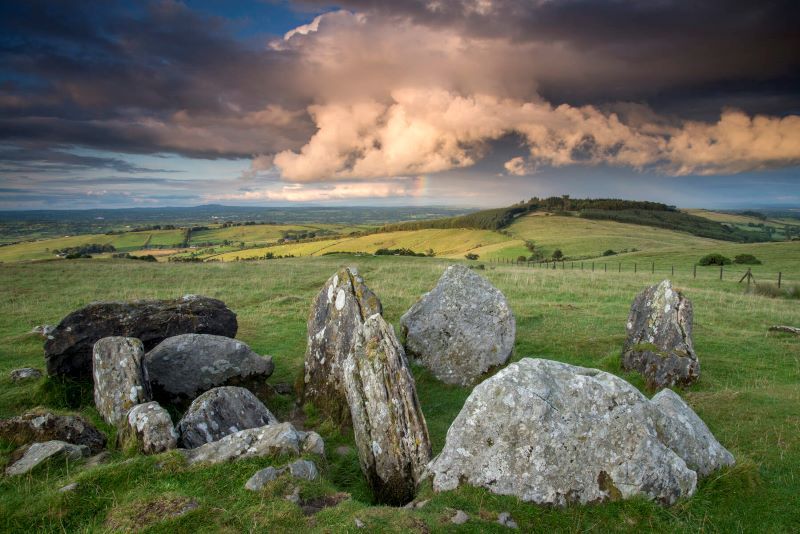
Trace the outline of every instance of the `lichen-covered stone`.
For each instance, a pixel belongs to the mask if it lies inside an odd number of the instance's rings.
[[[342,363],[352,349],[354,336],[357,328],[371,315],[382,313],[382,307],[378,298],[366,285],[355,269],[349,268],[342,268],[328,280],[313,301],[307,323],[308,339],[304,367],[304,383],[303,400],[312,402],[324,413],[340,423],[346,423],[349,419],[349,412],[342,384]]]
[[[152,401],[134,406],[127,414],[126,419],[127,424],[120,429],[120,440],[124,443],[134,442],[139,451],[145,454],[155,454],[176,448],[178,435],[173,426],[172,420],[168,412],[156,402]]]
[[[431,447],[426,424],[416,392],[414,379],[409,370],[404,351],[395,336],[393,328],[380,315],[374,314],[356,331],[353,349],[343,363],[343,380],[349,406],[361,468],[377,501],[384,504],[402,505],[414,498],[420,480],[431,455]]]
[[[23,415],[0,421],[0,438],[16,445],[22,445],[33,442],[62,441],[77,445],[86,445],[94,454],[105,449],[107,439],[105,435],[92,424],[81,416],[73,415],[57,415],[50,412],[31,412]]]
[[[622,354],[622,367],[627,370],[635,370],[643,374],[650,388],[660,388],[691,384],[700,377],[700,365],[692,343],[692,331],[693,311],[691,302],[681,293],[673,288],[670,280],[664,280],[660,284],[649,287],[638,295],[632,304],[626,327],[627,335]]]
[[[277,419],[253,393],[246,389],[238,387],[227,386],[212,389],[195,399],[176,427],[179,435],[179,446],[186,448],[195,448],[241,430],[279,423]]]
[[[671,449],[684,459],[688,467],[696,471],[702,478],[723,467],[735,465],[735,460],[732,454],[721,445],[698,415],[672,390],[664,389],[654,396],[650,401],[661,411],[656,417],[656,424],[663,442]]]
[[[39,442],[31,444],[25,451],[21,458],[6,468],[5,475],[12,476],[26,474],[46,462],[61,459],[68,461],[76,461],[82,459],[90,454],[89,448],[84,445],[78,445],[56,440],[52,440],[45,442]]]
[[[143,342],[145,350],[149,350],[166,338],[187,333],[201,333],[235,337],[237,330],[236,315],[219,300],[195,295],[188,295],[174,300],[143,300],[128,302],[103,302],[93,303],[66,316],[48,336],[44,346],[48,374],[78,377],[90,377],[92,370],[92,348],[99,339],[111,336],[121,336],[137,338]]]
[[[12,382],[19,382],[29,380],[36,380],[42,377],[43,375],[42,371],[38,369],[34,368],[27,367],[25,368],[15,369],[10,372],[9,377]]]
[[[683,459],[665,444],[656,424],[658,410],[633,386],[611,374],[552,361],[526,358],[509,366],[475,387],[448,431],[443,451],[429,465],[435,491],[452,490],[462,483],[483,487],[500,495],[513,495],[525,501],[553,505],[580,504],[627,498],[639,495],[667,504],[694,494],[698,474],[688,467]]]
[[[95,344],[93,350],[93,364],[94,398],[96,408],[105,421],[115,426],[123,421],[127,413],[133,406],[150,401],[151,397],[146,370],[144,366],[144,346],[140,339],[114,336],[100,339]]]
[[[146,366],[154,399],[162,402],[186,406],[202,393],[219,386],[239,386],[247,388],[264,399],[267,395],[266,379],[273,373],[274,365],[270,356],[260,356],[244,343],[227,337],[204,334],[183,334],[166,339],[145,355]]]
[[[314,432],[297,431],[291,423],[282,423],[244,430],[226,436],[216,441],[205,444],[195,449],[181,450],[187,459],[189,464],[206,463],[213,464],[231,461],[239,459],[289,454],[298,455],[307,451],[306,442],[310,440],[316,441],[319,436]]]
[[[454,265],[447,268],[434,289],[422,296],[401,318],[407,354],[429,369],[440,380],[449,384],[470,385],[491,367],[506,363],[513,350],[515,335],[515,319],[504,295],[487,280],[463,265]]]

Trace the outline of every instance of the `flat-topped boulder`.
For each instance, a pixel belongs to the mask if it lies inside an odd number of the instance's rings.
[[[35,411],[0,421],[0,438],[17,445],[23,445],[34,442],[61,441],[76,445],[85,445],[93,454],[105,449],[107,440],[106,436],[91,423],[83,417],[78,415],[59,415],[48,412]]]
[[[403,505],[412,500],[431,456],[431,447],[425,420],[417,395],[413,377],[409,369],[402,346],[396,338],[393,328],[379,314],[370,317],[356,332],[353,349],[344,362],[343,380],[349,405],[360,465],[377,502],[394,505]]]
[[[203,296],[187,295],[175,300],[142,300],[127,302],[96,302],[67,315],[49,335],[44,347],[48,374],[78,377],[90,377],[92,369],[92,350],[95,343],[101,338],[113,336],[133,337],[141,340],[147,351],[165,339],[179,334],[196,333],[235,337],[238,328],[236,316],[222,301]]]
[[[506,363],[513,350],[516,330],[515,319],[504,295],[487,280],[463,265],[453,265],[446,269],[434,289],[422,296],[400,319],[405,338],[405,348],[408,355],[429,369],[440,380],[448,384],[469,385],[492,367]]]
[[[692,335],[693,310],[691,301],[673,287],[669,280],[665,280],[658,284],[650,287],[638,294],[632,304],[626,327],[627,335],[624,345],[622,357],[622,365],[624,369],[637,371],[644,376],[650,388],[660,388],[691,384],[698,380],[700,373],[700,364],[693,346]]]
[[[179,435],[179,446],[186,448],[195,448],[241,430],[260,427],[279,423],[277,419],[253,393],[246,389],[239,387],[226,386],[212,389],[204,393],[194,400],[176,427]]]
[[[733,459],[724,453],[702,453],[699,449],[724,450],[703,424],[699,425],[693,411],[681,401],[680,409],[663,410],[665,399],[650,401],[628,382],[608,373],[547,360],[525,358],[509,366],[475,387],[448,431],[443,451],[429,465],[435,491],[453,490],[462,483],[483,487],[494,493],[515,496],[525,501],[552,505],[583,504],[642,496],[667,505],[694,494],[698,476],[709,472],[704,466],[721,467]],[[701,458],[704,454],[715,459]]]
[[[56,460],[73,461],[77,461],[87,457],[90,453],[89,448],[84,445],[78,445],[56,440],[44,442],[39,442],[31,444],[25,451],[21,458],[14,462],[6,468],[5,473],[9,476],[14,476],[28,473],[39,466],[45,463]]]
[[[139,339],[118,336],[99,339],[95,344],[93,350],[93,377],[94,387],[93,394],[96,408],[106,422],[115,426],[123,421],[129,410],[134,406],[151,400],[151,394],[144,362],[144,345]]]
[[[303,453],[324,454],[324,450],[321,437],[315,432],[298,431],[291,423],[286,422],[240,431],[193,449],[181,449],[189,464],[207,463],[212,464],[233,461],[239,459],[284,455],[293,455],[298,456]]]
[[[145,363],[154,399],[160,402],[186,406],[202,393],[219,386],[239,386],[247,388],[262,398],[266,398],[268,391],[266,380],[273,372],[274,366],[271,356],[260,356],[246,344],[240,341],[226,337],[206,334],[182,334],[163,341],[146,354]]]
[[[382,313],[382,307],[378,298],[366,285],[354,268],[340,268],[325,284],[313,301],[307,323],[308,336],[304,367],[304,383],[303,400],[312,402],[324,413],[342,424],[349,420],[349,411],[342,383],[342,363],[352,349],[355,332],[370,315]]]
[[[136,405],[126,414],[125,423],[120,429],[118,438],[121,444],[129,446],[133,445],[141,452],[145,454],[155,454],[176,448],[178,435],[173,426],[172,420],[168,412],[155,401]]]

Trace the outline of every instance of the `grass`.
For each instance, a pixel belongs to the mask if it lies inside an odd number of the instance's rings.
[[[509,511],[523,531],[634,531],[787,532],[800,530],[800,415],[800,346],[796,337],[766,331],[771,324],[800,324],[800,308],[795,301],[748,294],[732,280],[676,278],[676,283],[693,300],[695,312],[694,344],[703,366],[700,381],[682,394],[737,459],[738,465],[701,482],[695,496],[669,509],[641,500],[560,509],[535,506],[470,487],[435,495],[427,484],[419,497],[432,500],[419,511],[372,506],[353,451],[341,457],[334,449],[353,444],[350,431],[340,432],[319,418],[309,418],[326,439],[327,458],[321,462],[322,481],[301,484],[303,499],[347,491],[353,498],[308,518],[281,496],[290,491],[281,480],[259,494],[243,490],[244,481],[261,466],[281,464],[285,459],[259,459],[211,467],[187,467],[173,454],[126,457],[124,451],[113,450],[111,463],[86,470],[78,465],[45,468],[29,476],[0,480],[0,531],[102,531],[140,519],[147,532],[334,531],[353,530],[357,517],[373,532],[448,531],[454,509],[464,509],[472,518],[460,530],[476,532],[504,531],[494,523],[499,512]],[[292,382],[301,371],[305,346],[305,322],[312,297],[340,264],[356,265],[384,304],[386,317],[397,326],[401,314],[435,283],[448,261],[436,258],[326,256],[246,263],[150,264],[127,261],[87,261],[0,265],[0,416],[9,417],[38,405],[81,413],[98,422],[90,388],[44,380],[37,383],[11,384],[7,372],[20,366],[43,366],[41,340],[27,333],[34,324],[55,323],[68,312],[93,300],[173,297],[191,292],[222,299],[239,315],[239,337],[261,354],[272,354],[277,368],[270,382]],[[624,276],[489,264],[483,273],[507,295],[517,320],[517,338],[513,360],[532,355],[604,369],[644,387],[640,376],[620,371],[619,358],[629,305],[636,292],[664,277],[641,272]],[[414,366],[418,390],[436,453],[443,447],[446,432],[470,390],[442,384],[422,369]],[[189,498],[199,506],[185,515],[160,521],[148,513]],[[281,417],[287,417],[290,401],[269,406]],[[55,490],[77,480],[78,490],[64,495]],[[786,262],[794,261],[793,251],[782,249],[775,255],[787,254]],[[6,459],[11,447],[1,443],[0,454]]]

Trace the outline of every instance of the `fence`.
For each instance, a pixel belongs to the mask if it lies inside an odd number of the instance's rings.
[[[488,261],[493,264],[505,264],[534,269],[542,269],[607,273],[659,274],[673,276],[687,276],[693,279],[713,279],[737,281],[741,283],[769,283],[776,284],[779,288],[788,283],[798,283],[787,279],[783,271],[753,271],[751,267],[746,267],[739,265],[711,266],[699,266],[694,264],[689,267],[671,264],[667,265],[657,264],[653,261],[639,262],[622,262],[592,261],[585,260],[581,261],[546,261],[542,262],[524,261],[517,261],[506,258],[500,259],[496,258]]]

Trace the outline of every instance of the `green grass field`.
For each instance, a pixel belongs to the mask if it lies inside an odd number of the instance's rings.
[[[186,467],[173,452],[148,458],[112,449],[112,463],[89,469],[78,465],[46,468],[20,478],[0,480],[0,530],[7,532],[94,532],[129,526],[145,527],[147,532],[355,531],[354,518],[364,521],[367,532],[452,531],[449,517],[459,508],[472,517],[460,530],[467,532],[505,532],[495,521],[498,513],[508,510],[524,531],[549,532],[607,531],[746,532],[795,532],[800,530],[800,348],[798,338],[766,331],[774,323],[800,325],[799,301],[750,295],[732,280],[696,279],[683,275],[674,279],[695,305],[694,342],[703,369],[699,383],[681,393],[738,461],[737,466],[702,481],[695,496],[668,509],[640,500],[559,509],[532,505],[470,487],[435,495],[426,484],[419,497],[432,500],[420,510],[372,506],[354,452],[341,456],[334,451],[341,444],[352,444],[352,435],[312,415],[306,423],[326,437],[327,458],[319,463],[324,479],[301,485],[303,499],[346,490],[353,498],[308,518],[281,497],[290,490],[280,481],[259,494],[243,490],[244,482],[259,468],[286,460],[265,458],[211,467]],[[329,256],[242,263],[154,264],[117,260],[90,260],[0,265],[0,416],[8,417],[37,406],[84,414],[97,422],[89,388],[68,387],[49,380],[17,385],[7,379],[9,370],[25,365],[43,367],[41,339],[27,333],[34,324],[55,323],[68,312],[95,300],[174,297],[191,292],[223,299],[239,316],[239,337],[260,353],[273,355],[276,366],[271,382],[293,382],[302,368],[306,337],[305,322],[312,297],[339,265],[356,265],[382,300],[387,318],[397,326],[400,315],[435,282],[449,261],[439,258]],[[507,295],[518,322],[514,360],[531,355],[608,370],[644,387],[639,376],[620,372],[619,359],[629,305],[637,291],[665,277],[662,273],[612,273],[541,269],[489,263],[482,272]],[[435,452],[442,448],[446,431],[469,393],[469,389],[442,385],[417,366],[413,369]],[[200,507],[177,519],[148,522],[143,510],[175,497],[193,498]],[[771,244],[755,254],[779,265],[797,264],[797,244]],[[282,397],[268,406],[280,417],[287,418],[292,402]],[[76,491],[62,495],[57,489],[73,481],[80,483]],[[12,448],[0,443],[3,462]]]

